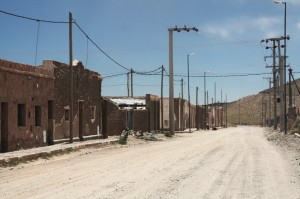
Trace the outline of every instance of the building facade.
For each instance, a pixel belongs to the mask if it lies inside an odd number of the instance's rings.
[[[53,77],[49,71],[43,67],[34,67],[29,65],[21,64],[4,60],[0,60],[0,114],[1,119],[0,126],[0,144],[1,152],[5,152],[48,145],[48,131],[49,121],[53,116],[52,108],[53,100]]]
[[[72,138],[83,140],[91,137],[102,138],[101,133],[102,123],[101,116],[102,112],[101,105],[101,86],[102,78],[98,73],[85,69],[81,62],[73,63],[73,115],[70,115],[70,69],[69,65],[55,61],[50,60],[44,61],[42,66],[36,67],[28,65],[16,63],[4,60],[0,60],[0,146],[1,152],[5,152],[49,145],[53,144],[57,141],[70,138],[70,121],[72,124],[73,133]]]
[[[69,93],[70,89],[70,69],[69,65],[51,60],[47,60],[43,62],[43,67],[48,69],[54,78],[53,103],[53,125],[49,128],[53,130],[50,133],[51,141],[66,139],[70,138],[70,121],[73,125],[73,137],[82,140],[88,136],[97,136],[101,137],[101,86],[102,78],[98,73],[85,69],[81,62],[73,62],[73,116],[70,115],[70,97]]]
[[[120,135],[125,128],[128,128],[135,131],[140,131],[147,132],[156,131],[160,130],[160,98],[157,96],[148,94],[144,97],[107,97],[103,98],[103,105],[102,103],[103,111],[103,116],[102,120],[103,126],[103,133],[104,137],[116,135]]]

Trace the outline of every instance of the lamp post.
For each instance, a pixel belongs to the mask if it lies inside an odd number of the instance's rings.
[[[177,26],[174,27],[176,28],[168,28],[169,36],[169,130],[170,135],[167,136],[175,135],[174,134],[174,83],[173,76],[174,78],[173,71],[173,32],[175,31],[179,32],[181,31],[185,31],[189,32],[191,30],[198,32],[198,29],[194,27],[192,28],[188,28],[185,26],[182,28],[177,28]]]
[[[284,100],[284,132],[286,135],[287,131],[287,125],[286,102],[286,42],[287,38],[286,31],[286,9],[287,5],[285,1],[283,1],[273,0],[274,3],[279,4],[281,3],[284,4],[284,64],[283,68],[284,84],[284,92],[283,94],[284,98],[283,102]]]
[[[205,130],[207,128],[206,124],[207,122],[206,119],[207,121],[206,116],[206,102],[207,104],[206,99],[206,72],[204,72],[204,128]]]
[[[187,63],[188,77],[188,97],[189,109],[188,107],[189,111],[189,116],[188,120],[189,124],[189,133],[191,133],[191,123],[190,108],[190,86],[189,81],[190,83],[189,78],[189,57],[195,54],[196,53],[190,53],[192,54],[188,54],[187,57]]]

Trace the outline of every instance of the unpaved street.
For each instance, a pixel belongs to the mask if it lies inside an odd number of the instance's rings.
[[[0,168],[0,198],[51,198],[55,199],[62,198],[98,198],[102,199],[109,198],[171,198],[193,198],[197,199],[204,198],[265,198],[291,199],[300,198],[300,176],[288,157],[282,150],[264,137],[263,129],[256,127],[238,127],[205,132],[201,131],[190,134],[179,134],[166,141],[154,142],[121,147],[117,146],[97,149],[88,149],[75,153],[53,158],[49,160],[43,160],[10,168]]]

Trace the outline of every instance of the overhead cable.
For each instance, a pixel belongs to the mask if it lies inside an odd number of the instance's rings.
[[[273,74],[271,73],[247,73],[245,74],[236,74],[220,75],[206,75],[205,77],[212,77],[216,78],[225,77],[240,77],[253,76],[268,75]],[[190,77],[203,77],[205,76],[203,75],[190,75]],[[175,75],[173,76],[183,77],[187,77],[187,75]]]
[[[102,78],[108,78],[120,76],[129,74],[127,72],[126,73],[122,73],[111,75],[105,76]]]
[[[0,9],[0,13],[1,13],[12,16],[19,18],[25,19],[33,21],[48,23],[54,23],[67,24],[70,22],[64,21],[57,21],[47,20],[35,18],[24,16],[19,15],[8,12],[1,10]],[[128,68],[122,65],[115,60],[111,57],[95,43],[87,34],[75,21],[71,23],[73,23],[77,26],[82,33],[86,36],[88,40],[92,42],[96,47],[99,50],[107,57],[112,61],[124,69],[128,71],[131,71]]]
[[[142,72],[134,71],[134,73],[142,75],[145,74],[149,74],[153,73],[161,69],[163,67],[160,67],[151,71],[146,72]],[[159,72],[160,72],[161,71],[159,71]]]
[[[88,35],[78,24],[78,23],[74,21],[74,23],[79,29],[87,38],[89,41],[93,43],[98,50],[99,50],[107,57],[116,64],[122,68],[128,71],[130,71],[130,69],[122,65],[118,62],[115,60],[110,56],[95,43]]]
[[[11,13],[1,10],[0,9],[0,13],[1,13],[12,16],[24,19],[35,21],[47,23],[55,23],[66,24],[70,22],[64,21],[57,21],[47,20],[35,18],[28,17],[15,14]]]

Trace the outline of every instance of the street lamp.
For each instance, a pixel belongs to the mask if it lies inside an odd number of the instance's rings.
[[[182,31],[186,31],[188,32],[192,30],[198,32],[198,29],[194,27],[192,28],[188,28],[185,26],[182,28],[178,28],[176,25],[175,28],[168,28],[169,36],[169,127],[170,135],[174,135],[174,85],[173,76],[174,78],[173,71],[173,32],[175,31],[179,32]]]
[[[208,104],[207,100],[207,98],[206,94],[207,96],[206,89],[206,73],[210,72],[209,71],[205,71],[204,74],[204,129],[207,129],[208,131],[207,126],[207,102]]]
[[[189,133],[191,133],[191,124],[190,109],[190,86],[189,81],[190,83],[189,78],[189,57],[195,54],[196,53],[190,53],[192,54],[188,54],[187,57],[187,62],[188,76],[188,96],[189,110],[189,119],[188,117],[189,125]]]
[[[284,132],[286,135],[287,131],[287,122],[286,105],[286,42],[287,38],[286,31],[286,9],[287,5],[285,1],[273,0],[274,3],[279,4],[284,4],[284,35],[284,64],[283,68],[284,74],[284,101],[283,99],[284,103]]]

